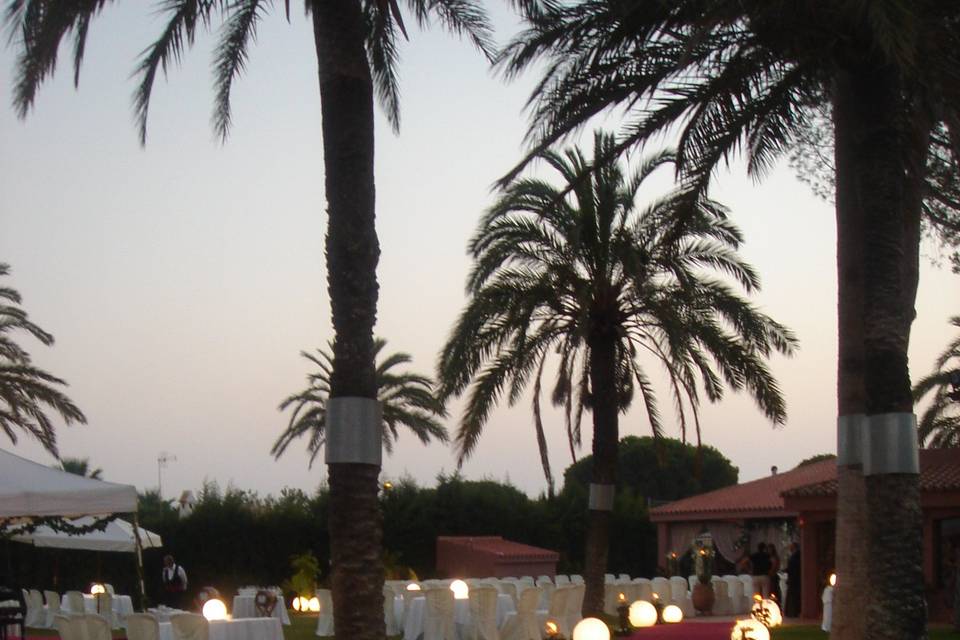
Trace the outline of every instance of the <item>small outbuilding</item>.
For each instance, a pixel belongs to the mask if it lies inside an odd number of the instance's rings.
[[[499,536],[454,537],[442,536],[437,538],[436,555],[437,573],[443,576],[463,578],[476,577],[540,576],[545,575],[554,577],[559,556],[557,552],[503,539]]]

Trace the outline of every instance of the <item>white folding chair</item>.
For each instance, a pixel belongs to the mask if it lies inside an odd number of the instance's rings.
[[[717,576],[712,576],[711,582],[713,589],[715,598],[712,610],[714,615],[729,615],[733,613],[733,604],[729,595],[727,587],[727,582]]]
[[[616,609],[618,605],[619,595],[622,591],[622,585],[617,584],[614,582],[609,582],[604,584],[604,590],[603,611],[609,615],[616,615],[617,613]]]
[[[617,579],[623,581],[627,581],[628,583],[631,579],[629,575],[630,574],[623,573],[619,574],[618,573]]]
[[[542,576],[537,579],[535,585],[541,589],[541,598],[537,609],[546,609],[549,607],[550,599],[557,586],[546,576]]]
[[[671,595],[671,602],[680,608],[685,617],[692,617],[695,612],[692,602],[692,597],[687,588],[688,585],[687,580],[679,576],[670,577]]]
[[[424,605],[423,640],[456,640],[454,593],[447,587],[428,588],[424,593],[426,599]]]
[[[187,613],[179,613],[170,616],[172,636],[174,640],[209,640],[209,624],[205,617],[199,614]]]
[[[79,616],[73,617],[59,614],[54,616],[53,624],[56,629],[61,640],[85,640],[84,622]]]
[[[96,613],[107,620],[112,628],[119,628],[123,625],[119,624],[118,616],[115,616],[113,608],[114,606],[114,600],[110,593],[101,593],[95,595]]]
[[[116,595],[115,590],[112,584],[106,583],[104,583],[104,587],[106,592],[112,596]]]
[[[398,622],[395,611],[395,603],[396,595],[393,589],[390,585],[385,584],[383,588],[384,604],[384,618],[386,631],[386,635],[390,636],[399,634],[398,626]]]
[[[516,583],[508,580],[501,580],[499,587],[501,592],[510,596],[513,601],[515,608],[518,604],[518,588]]]
[[[566,612],[568,597],[573,587],[565,587],[561,588],[556,588],[551,594],[548,607],[537,611],[538,629],[543,630],[548,619],[555,620],[559,625],[563,625],[563,620],[566,616]]]
[[[749,609],[746,605],[743,589],[743,584],[736,576],[730,575],[726,575],[721,577],[723,581],[727,583],[727,590],[731,605],[731,613],[735,615],[746,613]]]
[[[541,593],[539,587],[528,587],[521,592],[519,596],[516,611],[508,613],[501,630],[501,640],[540,640],[541,636],[540,629],[537,618],[537,608]]]
[[[151,614],[137,613],[126,616],[125,623],[128,640],[159,640],[159,624],[157,619]]]
[[[652,603],[653,599],[652,597],[653,593],[651,581],[647,578],[635,578],[633,582],[635,590],[635,599],[647,601]]]
[[[497,607],[499,592],[491,586],[480,586],[470,590],[469,596],[470,621],[465,633],[465,640],[500,640],[497,624]]]
[[[570,581],[575,584],[584,584],[584,579],[582,575],[576,574],[571,574],[570,577]]]
[[[653,592],[657,595],[659,599],[664,605],[669,604],[670,600],[671,592],[669,580],[661,575],[652,579],[651,583]]]
[[[317,626],[315,634],[318,636],[333,636],[334,632],[335,624],[331,592],[329,589],[319,589],[315,592],[320,604],[320,609]]]
[[[555,576],[554,582],[558,586],[567,585],[572,583],[568,575],[559,574]]]

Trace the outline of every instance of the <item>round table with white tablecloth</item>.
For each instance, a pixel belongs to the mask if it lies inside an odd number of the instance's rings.
[[[256,595],[236,595],[233,600],[232,616],[235,619],[260,617],[257,611],[255,601]],[[284,597],[280,594],[276,594],[277,598],[271,617],[275,618],[281,621],[283,625],[290,625],[290,619],[286,607]]]
[[[411,599],[409,605],[411,610],[406,613],[403,631],[403,640],[415,640],[423,634],[423,630],[426,598],[422,596]],[[470,621],[469,599],[457,599],[455,603],[454,615],[458,637]],[[508,613],[517,611],[511,595],[505,594],[498,594],[497,607],[497,627],[501,628]],[[403,598],[398,596],[395,600],[395,612],[399,620],[403,607]]]
[[[275,618],[248,618],[244,619],[222,620],[209,621],[209,640],[284,640],[283,631],[280,621]],[[170,622],[159,622],[159,640],[175,640]]]

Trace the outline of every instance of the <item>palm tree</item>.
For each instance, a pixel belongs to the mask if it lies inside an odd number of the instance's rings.
[[[564,180],[560,188],[540,179],[514,180],[483,218],[468,248],[475,261],[467,285],[470,298],[439,357],[440,398],[468,393],[467,404],[455,438],[460,463],[473,451],[491,410],[504,393],[512,405],[532,380],[534,421],[545,473],[550,478],[540,407],[541,381],[548,356],[556,352],[560,366],[551,400],[566,409],[568,437],[572,445],[579,442],[579,417],[584,408],[592,411],[594,459],[585,568],[587,589],[584,612],[594,614],[602,611],[603,575],[606,569],[609,520],[616,469],[619,413],[626,411],[636,392],[644,404],[654,435],[663,428],[653,383],[641,356],[647,355],[664,367],[681,426],[690,419],[700,437],[698,412],[701,390],[711,402],[722,399],[725,384],[734,390],[747,389],[770,420],[780,424],[785,418],[784,402],[765,361],[772,350],[790,355],[795,345],[793,334],[742,299],[731,285],[710,275],[711,271],[724,275],[748,293],[759,288],[757,275],[735,252],[741,241],[740,233],[727,219],[722,205],[676,191],[640,210],[635,203],[638,189],[651,173],[674,160],[670,152],[648,157],[630,177],[616,163],[600,165],[616,145],[612,136],[596,133],[592,163],[576,148],[539,154]],[[579,177],[595,168],[588,181]]]
[[[392,453],[394,443],[398,437],[398,426],[407,427],[426,445],[432,437],[444,443],[448,441],[447,431],[436,419],[447,416],[445,406],[433,395],[433,381],[428,377],[413,373],[393,373],[396,367],[411,362],[411,357],[405,353],[394,353],[380,362],[377,367],[378,397],[382,411],[384,427],[382,434],[383,447],[388,453]],[[333,345],[329,344],[329,350],[317,349],[315,354],[301,351],[302,356],[316,366],[316,372],[307,375],[307,388],[286,398],[279,406],[280,411],[293,407],[288,426],[271,448],[271,454],[278,459],[293,441],[303,436],[308,436],[307,447],[312,465],[324,442],[327,399],[329,395]],[[387,341],[378,337],[375,341],[375,355],[380,355]]]
[[[311,19],[318,67],[328,225],[326,239],[327,280],[335,338],[329,400],[360,407],[363,416],[373,416],[377,391],[373,333],[378,295],[376,268],[380,254],[375,225],[374,145],[374,95],[380,100],[395,131],[399,126],[399,98],[397,84],[398,38],[407,35],[397,0],[305,0],[306,15]],[[337,637],[355,640],[383,639],[386,630],[381,616],[383,572],[378,494],[379,459],[370,455],[366,462],[330,462],[329,467],[332,586]],[[179,61],[185,49],[193,44],[197,28],[210,28],[215,22],[222,25],[214,62],[215,101],[213,118],[216,131],[225,138],[231,125],[230,97],[232,85],[242,72],[259,23],[275,4],[270,0],[162,0],[159,11],[170,18],[158,39],[143,52],[136,71],[140,83],[133,102],[144,142],[151,92],[158,72]],[[109,1],[7,0],[5,20],[19,50],[13,100],[21,116],[28,114],[40,85],[54,72],[61,41],[73,36],[74,78],[76,83],[90,23]],[[432,16],[489,55],[492,48],[487,16],[475,0],[406,0],[419,26],[427,26]],[[357,427],[373,431],[381,426],[368,418]],[[290,1],[285,0],[286,17],[290,17]]]
[[[529,25],[504,51],[501,64],[509,77],[541,62],[542,76],[532,97],[531,157],[604,111],[623,106],[627,112],[614,155],[667,133],[678,135],[677,171],[695,192],[707,190],[715,169],[742,149],[751,175],[762,176],[793,144],[817,105],[829,100],[835,145],[838,270],[838,429],[842,442],[860,443],[854,434],[892,420],[910,447],[913,401],[906,358],[917,287],[921,209],[934,139],[946,143],[945,159],[956,176],[960,151],[958,81],[960,6],[953,2],[865,2],[849,0],[822,3],[787,0],[736,0],[621,3],[604,0],[558,3],[551,0],[519,0]],[[832,633],[835,638],[922,638],[925,634],[918,475],[916,467],[863,469],[860,448],[846,445],[838,462],[837,570],[849,587],[838,591]]]
[[[21,297],[17,290],[0,285],[0,428],[15,445],[18,439],[18,431],[26,433],[39,441],[46,450],[55,457],[59,456],[54,425],[47,413],[52,411],[59,415],[67,426],[73,422],[86,423],[86,418],[77,406],[58,388],[67,386],[67,382],[32,365],[30,354],[14,340],[12,333],[24,332],[32,336],[45,346],[52,346],[54,337],[31,321],[25,311],[20,307]],[[0,263],[0,276],[9,275],[10,268],[8,264]]]
[[[63,471],[73,474],[94,479],[102,479],[102,469],[98,468],[91,469],[89,459],[87,458],[82,458],[62,457],[58,468]]]
[[[917,402],[932,392],[932,401],[919,420],[919,441],[921,446],[929,446],[935,448],[960,447],[960,336],[949,344],[947,348],[937,359],[934,371],[920,380],[913,388],[914,397]],[[960,329],[960,316],[954,316],[949,320],[953,326]]]

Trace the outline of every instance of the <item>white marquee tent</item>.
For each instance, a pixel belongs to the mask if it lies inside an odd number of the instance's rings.
[[[0,520],[23,517],[105,515],[116,513],[134,513],[137,508],[137,493],[135,487],[82,477],[27,460],[4,450],[0,450]]]
[[[65,532],[57,531],[45,525],[38,527],[32,532],[12,536],[12,540],[44,547],[113,552],[123,552],[132,553],[136,551],[136,543],[133,525],[123,520],[117,519],[108,523],[103,531],[94,531],[79,535],[71,535]],[[162,541],[159,535],[139,527],[138,530],[142,549],[162,547]],[[89,526],[95,522],[95,518],[87,516],[70,521],[73,526]]]

